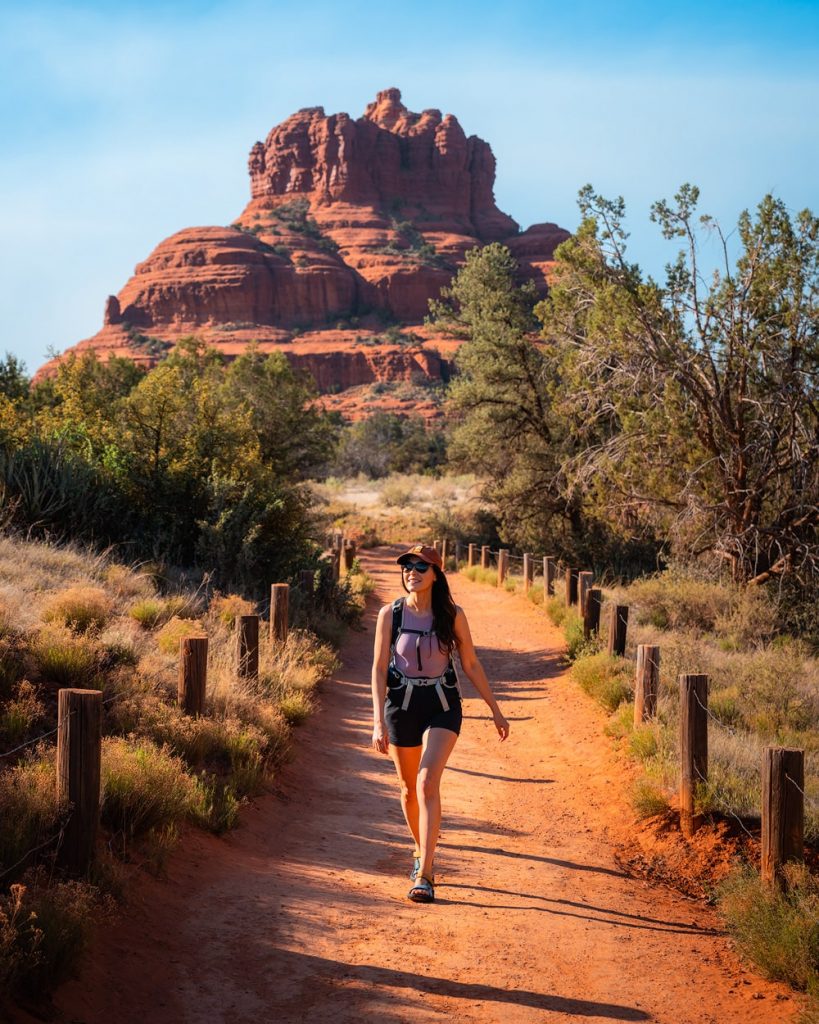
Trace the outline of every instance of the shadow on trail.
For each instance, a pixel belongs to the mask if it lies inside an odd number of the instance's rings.
[[[455,766],[449,763],[446,770],[479,777],[514,783],[536,783],[545,784],[554,783],[555,779],[539,778],[519,778],[490,773],[482,772]],[[511,722],[514,719],[508,718]]]
[[[580,871],[585,871],[605,874],[621,878],[631,878],[627,873],[597,865],[584,864],[533,854],[506,850],[500,847],[484,847],[461,844],[455,845],[441,841],[438,845],[443,848],[448,848],[458,851],[467,850],[487,855],[502,856],[524,860],[531,860]]]
[[[358,1015],[355,1020],[367,1021],[360,1000],[361,988],[355,986],[356,980],[371,993],[373,1019],[382,1022],[395,1020],[394,1009],[384,1005],[386,990],[390,990],[390,998],[400,998],[409,1006],[415,1006],[419,996],[434,995],[469,1001],[474,1003],[482,1001],[528,1007],[575,1017],[593,1017],[626,1021],[647,1021],[652,1019],[650,1014],[634,1007],[610,1003],[564,997],[557,994],[524,989],[504,988],[476,983],[460,982],[450,978],[425,975],[373,965],[355,964],[289,950],[277,950],[274,955],[274,969],[290,977],[309,978],[311,1003],[320,1005],[326,1000],[332,1000],[339,1022],[354,1019],[343,1016],[347,1000],[354,1001]],[[373,988],[382,994],[382,1000],[376,1000]],[[409,990],[409,995],[401,997],[399,990]]]
[[[487,712],[483,714],[473,715],[463,714],[463,720],[483,721],[491,720],[491,715]],[[535,716],[521,716],[505,715],[508,722],[518,722],[531,721]],[[496,697],[498,694],[497,689],[496,687],[495,693]],[[537,699],[535,698],[523,698],[526,699]]]
[[[481,663],[491,675],[502,676],[502,683],[536,682],[557,677],[563,670],[562,653],[549,648],[525,652],[517,650],[482,646],[476,645],[476,652]]]
[[[618,910],[563,898],[554,898],[542,895],[477,885],[467,883],[445,882],[440,888],[444,889],[457,888],[480,892],[495,893],[553,904],[553,907],[539,906],[526,907],[518,905],[506,906],[505,909],[534,910],[562,916],[577,917],[593,923],[602,923],[642,930],[647,930],[688,935],[724,935],[724,931],[705,928],[677,921],[669,921],[638,914],[632,914]],[[601,914],[616,915],[608,918],[591,916],[587,914],[574,914],[564,910],[558,910],[555,906],[566,906]],[[455,902],[472,906],[498,908],[500,904],[484,904],[466,900],[448,901],[444,899],[439,902]],[[440,893],[436,888],[436,902]]]

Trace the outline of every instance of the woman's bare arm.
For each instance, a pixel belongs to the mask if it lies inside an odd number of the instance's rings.
[[[380,611],[377,620],[374,644],[374,650],[371,679],[374,727],[372,744],[378,751],[386,753],[388,750],[388,741],[385,735],[385,722],[384,707],[386,695],[386,682],[390,648],[392,605],[384,605]]]
[[[467,620],[462,608],[458,606],[455,622],[455,634],[458,652],[461,664],[465,673],[488,705],[494,714],[498,709],[498,703],[492,691],[484,670],[476,654]]]

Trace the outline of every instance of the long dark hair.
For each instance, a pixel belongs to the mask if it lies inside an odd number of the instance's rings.
[[[433,617],[433,630],[436,634],[439,650],[442,654],[450,655],[456,646],[455,625],[457,610],[451,595],[446,576],[437,566],[431,565],[435,577],[431,590],[431,601]],[[401,580],[404,590],[409,593],[402,571]]]

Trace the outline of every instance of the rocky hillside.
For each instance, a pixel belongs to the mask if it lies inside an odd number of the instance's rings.
[[[469,249],[496,240],[508,245],[520,263],[522,274],[534,279],[543,292],[554,248],[569,234],[552,223],[536,224],[524,230],[494,202],[495,160],[489,145],[475,136],[467,137],[456,118],[431,108],[419,114],[406,110],[398,89],[386,89],[357,120],[344,113],[326,115],[322,106],[302,109],[271,130],[265,142],[256,142],[250,151],[251,200],[233,225],[186,228],[161,242],[117,295],[107,297],[103,329],[68,351],[96,350],[102,358],[111,353],[153,366],[179,337],[194,333],[233,356],[255,340],[262,351],[278,349],[312,374],[328,403],[355,417],[371,405],[418,408],[434,416],[434,383],[446,378],[456,343],[438,337],[422,324],[428,303],[451,278]],[[52,361],[39,374],[53,371]]]

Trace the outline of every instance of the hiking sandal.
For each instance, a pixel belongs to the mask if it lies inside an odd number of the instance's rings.
[[[428,903],[434,901],[434,876],[431,878],[419,874],[416,879],[408,894],[408,898],[416,902]]]
[[[414,856],[413,866],[409,876],[412,881],[415,880],[420,869],[421,861],[419,855]]]

